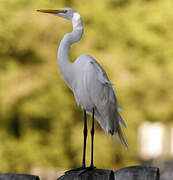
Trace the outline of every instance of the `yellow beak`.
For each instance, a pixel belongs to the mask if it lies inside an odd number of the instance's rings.
[[[62,13],[66,13],[68,11],[64,10],[36,10],[39,12],[46,13],[55,14]]]

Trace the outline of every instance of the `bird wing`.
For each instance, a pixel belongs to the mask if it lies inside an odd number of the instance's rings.
[[[117,110],[118,112],[118,110],[122,111],[122,109],[119,105],[115,95],[115,93],[112,87],[113,85],[108,78],[107,74],[106,73],[100,65],[95,59],[90,56],[89,55],[91,65],[92,65],[94,69],[93,70],[94,73],[97,73],[95,74],[95,78],[97,78],[97,79],[103,86],[104,87],[102,93],[101,91],[103,99],[105,99],[109,101],[109,103],[111,103]],[[126,127],[126,124],[118,113],[118,118],[121,124],[125,127]]]
[[[114,85],[110,82],[106,73],[97,61],[91,57],[90,56],[91,60],[90,63],[93,65],[97,73],[97,77],[99,81],[103,84],[105,84],[111,87]]]

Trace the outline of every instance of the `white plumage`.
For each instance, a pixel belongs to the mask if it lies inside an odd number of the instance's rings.
[[[95,108],[95,117],[96,119],[107,134],[115,135],[117,133],[123,145],[127,146],[126,140],[124,138],[120,128],[119,121],[125,128],[126,126],[125,122],[122,119],[118,111],[119,110],[121,109],[118,104],[112,85],[103,69],[98,63],[95,59],[88,55],[81,55],[73,64],[76,71],[77,72],[74,78],[75,79],[74,84],[72,82],[71,87],[78,105],[80,105],[90,114],[92,114],[92,109]]]
[[[62,8],[61,10],[53,11],[45,10],[40,12],[53,13],[51,14],[65,18],[71,21],[73,26],[73,31],[65,35],[60,44],[58,51],[58,64],[60,72],[66,82],[70,88],[73,92],[76,100],[78,104],[90,114],[92,114],[93,108],[95,109],[95,117],[96,119],[107,134],[113,135],[117,134],[122,144],[127,148],[127,144],[122,132],[120,125],[120,122],[125,128],[126,126],[125,122],[122,119],[118,111],[120,108],[117,101],[112,85],[103,69],[95,59],[88,55],[80,55],[73,64],[69,59],[69,51],[72,44],[80,40],[83,34],[83,25],[81,17],[79,13],[74,10],[70,8]]]

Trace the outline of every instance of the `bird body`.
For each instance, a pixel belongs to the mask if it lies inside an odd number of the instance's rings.
[[[125,125],[124,121],[121,118],[118,112],[119,107],[111,84],[106,74],[102,68],[97,62],[97,61],[90,56],[88,55],[81,55],[74,63],[74,69],[75,67],[77,73],[75,74],[74,81],[71,85],[71,88],[74,94],[76,100],[78,104],[90,114],[92,114],[92,109],[95,108],[95,116],[97,120],[106,133],[111,133],[109,134],[114,135],[117,131],[119,121],[123,123],[124,127]]]
[[[103,69],[96,60],[92,57],[88,55],[80,55],[73,63],[69,59],[69,53],[71,45],[79,41],[83,34],[83,25],[81,17],[79,13],[74,10],[70,8],[62,8],[60,12],[52,14],[59,16],[71,21],[73,26],[73,31],[65,35],[61,41],[58,51],[58,55],[57,56],[59,69],[62,76],[69,87],[73,92],[78,105],[80,105],[88,114],[92,114],[94,108],[95,112],[95,117],[96,119],[107,134],[114,135],[118,135],[121,142],[127,148],[127,144],[122,132],[120,125],[120,122],[125,128],[126,126],[125,122],[122,119],[118,111],[120,108],[117,101],[114,90],[113,90],[111,82],[109,80],[107,75]],[[44,11],[50,13],[49,9]]]

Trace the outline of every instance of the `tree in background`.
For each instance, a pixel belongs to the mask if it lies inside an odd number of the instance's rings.
[[[137,129],[140,123],[147,121],[159,121],[170,125],[173,114],[172,106],[173,98],[172,92],[173,63],[172,59],[173,49],[173,37],[172,33],[173,25],[173,13],[171,8],[173,4],[172,0],[154,0],[150,1],[146,0],[139,1],[135,0],[112,0],[92,1],[62,0],[61,2],[53,0],[24,1],[18,0],[0,0],[1,4],[0,9],[0,80],[1,84],[0,89],[0,156],[1,163],[0,172],[23,172],[29,170],[32,166],[63,168],[67,168],[78,166],[81,160],[82,136],[82,114],[74,99],[73,95],[65,84],[60,75],[57,66],[56,54],[59,43],[64,34],[71,31],[72,27],[69,23],[58,18],[47,15],[43,16],[34,11],[34,9],[47,8],[71,7],[79,11],[83,19],[85,31],[83,39],[72,48],[70,56],[72,60],[81,54],[90,54],[98,60],[106,70],[112,82],[115,82],[115,89],[121,106],[125,111],[121,114],[127,123],[126,135],[129,143],[130,149],[128,153],[119,145],[114,146],[112,142],[97,125],[96,129],[95,146],[95,163],[97,167],[113,169],[132,164],[137,163]],[[87,154],[89,154],[89,147]]]

